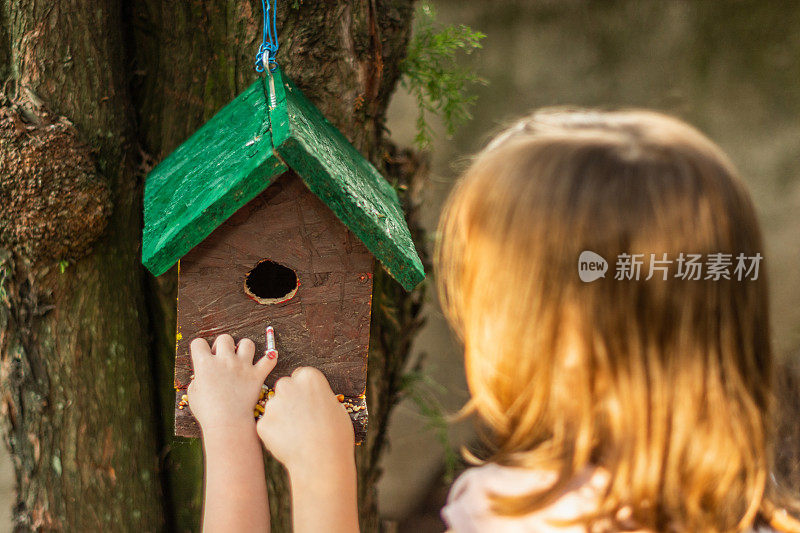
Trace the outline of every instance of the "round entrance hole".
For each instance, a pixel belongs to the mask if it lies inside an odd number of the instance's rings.
[[[297,291],[299,284],[296,273],[292,269],[270,260],[260,260],[256,266],[245,275],[244,290],[247,295],[260,304],[274,304],[284,302],[293,297]]]

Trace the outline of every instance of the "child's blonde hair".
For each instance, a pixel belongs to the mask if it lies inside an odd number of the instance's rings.
[[[731,162],[713,142],[682,121],[654,112],[550,109],[537,112],[506,131],[479,154],[451,196],[441,220],[437,262],[440,294],[445,312],[464,343],[470,405],[492,432],[490,460],[501,464],[558,471],[558,482],[548,490],[522,497],[494,497],[497,512],[517,515],[547,505],[576,473],[590,465],[602,466],[612,476],[595,520],[615,516],[622,507],[630,507],[637,526],[658,531],[742,531],[758,520],[778,520],[770,490],[772,358],[765,269],[739,282],[733,272],[739,253],[750,259],[764,252],[753,205]],[[688,280],[675,278],[679,254],[731,254],[730,279]],[[578,256],[588,249],[609,261],[606,277],[583,283],[578,274]],[[640,280],[614,280],[617,258],[623,254],[643,254]],[[666,281],[660,269],[647,281],[652,253],[660,260],[673,260]]]

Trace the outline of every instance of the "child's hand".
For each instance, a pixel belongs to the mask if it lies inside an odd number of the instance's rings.
[[[275,395],[265,404],[265,412],[257,424],[257,432],[267,449],[287,468],[291,484],[293,527],[295,532],[301,533],[323,531],[334,533],[355,533],[359,531],[356,490],[356,470],[354,458],[354,430],[349,416],[332,391],[324,375],[314,368],[298,368],[291,376],[279,379],[275,386]]]
[[[344,467],[353,462],[354,432],[351,420],[342,404],[336,398],[323,374],[317,369],[305,367],[296,369],[292,376],[279,379],[275,386],[275,394],[266,404],[264,413],[257,425],[257,431],[266,448],[288,468],[290,475],[297,474],[304,466],[318,471],[324,465],[336,468]]]
[[[194,372],[194,377],[187,390],[190,409],[202,428],[204,436],[218,428],[244,427],[254,424],[253,410],[258,400],[262,384],[269,373],[275,366],[277,359],[261,358],[257,363],[253,364],[255,345],[250,339],[241,339],[236,347],[230,335],[224,334],[217,337],[212,347],[202,338],[194,339],[190,346]]]

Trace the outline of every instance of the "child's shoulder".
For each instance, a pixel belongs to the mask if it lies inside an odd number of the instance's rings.
[[[555,526],[554,522],[570,521],[592,512],[596,508],[599,492],[607,481],[607,475],[598,468],[586,469],[574,478],[551,505],[526,515],[509,517],[497,515],[491,511],[491,494],[513,496],[524,495],[544,490],[553,484],[558,476],[555,472],[504,466],[493,463],[488,463],[479,467],[470,468],[460,475],[451,488],[446,505],[441,515],[453,532],[460,533],[487,531],[505,532],[532,531],[568,533],[586,531],[580,526]]]
[[[556,480],[558,474],[554,471],[538,470],[504,466],[493,463],[488,463],[478,467],[469,468],[458,477],[452,486],[441,514],[452,533],[467,533],[491,531],[498,533],[517,533],[527,531],[535,531],[541,533],[585,533],[585,527],[578,525],[564,525],[596,510],[600,496],[609,479],[608,472],[600,468],[588,468],[576,475],[559,494],[555,501],[546,507],[523,516],[500,516],[491,511],[491,494],[514,496],[529,494],[548,489]],[[773,529],[765,526],[751,531],[749,533],[775,533]]]

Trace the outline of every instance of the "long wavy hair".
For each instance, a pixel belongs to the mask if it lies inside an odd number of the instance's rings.
[[[601,467],[610,474],[596,514],[585,518],[587,525],[618,516],[623,508],[636,527],[658,531],[742,531],[764,520],[782,529],[798,531],[796,523],[778,507],[770,485],[773,364],[765,266],[739,280],[735,268],[740,253],[751,267],[765,251],[753,204],[732,163],[710,139],[680,120],[654,112],[633,110],[611,112],[549,108],[527,117],[497,137],[476,158],[452,194],[441,217],[436,258],[440,296],[445,312],[464,345],[466,370],[471,399],[466,408],[476,412],[487,429],[489,448],[486,460],[506,465],[557,472],[557,482],[546,490],[521,496],[493,496],[495,512],[514,515],[532,511],[550,504],[576,474],[588,467]],[[676,275],[681,254],[722,255],[731,262],[728,279],[682,279]],[[594,282],[583,282],[578,275],[578,258],[583,251],[592,251],[609,261],[607,274]],[[618,258],[641,253],[640,279],[614,279]]]

